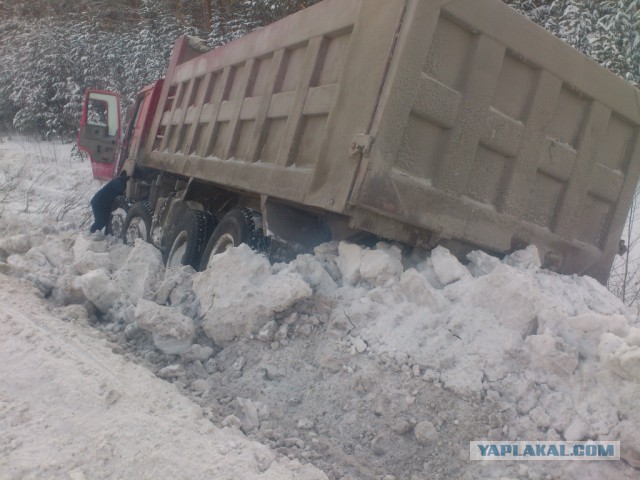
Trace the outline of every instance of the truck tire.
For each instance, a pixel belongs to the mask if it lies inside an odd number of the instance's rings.
[[[196,270],[200,263],[201,258],[209,237],[217,224],[217,218],[210,213],[198,210],[189,210],[178,222],[167,245],[171,245],[164,257],[166,268],[184,265],[190,265]]]
[[[124,244],[133,245],[138,237],[146,242],[150,242],[151,223],[153,215],[153,211],[150,205],[147,201],[138,201],[129,209],[123,228],[122,236]]]
[[[249,209],[239,209],[233,210],[226,214],[216,227],[208,241],[201,260],[199,271],[205,271],[210,265],[210,260],[216,255],[225,251],[229,248],[237,246],[244,243],[248,245],[253,249],[261,251],[266,249],[267,240],[263,235],[262,228],[257,227],[254,219],[261,214]]]
[[[124,231],[124,226],[128,212],[132,204],[132,203],[126,196],[122,195],[117,197],[113,202],[110,215],[105,229],[105,233],[121,239]]]

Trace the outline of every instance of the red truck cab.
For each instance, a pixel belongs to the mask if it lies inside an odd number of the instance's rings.
[[[163,83],[162,79],[145,87],[137,95],[127,127],[123,135],[121,135],[120,106],[120,98],[118,94],[100,90],[88,89],[85,93],[81,122],[78,137],[78,147],[89,155],[94,179],[108,180],[117,176],[128,158],[136,158],[149,132]]]

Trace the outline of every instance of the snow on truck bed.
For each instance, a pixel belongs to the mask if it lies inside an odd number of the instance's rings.
[[[474,251],[464,266],[442,247],[427,253],[408,253],[384,242],[371,249],[345,243],[328,243],[288,264],[274,264],[242,245],[215,258],[210,269],[199,274],[186,267],[164,270],[158,250],[142,242],[128,248],[111,237],[88,236],[88,199],[101,183],[91,179],[89,164],[71,156],[69,147],[25,142],[0,142],[0,336],[3,373],[0,377],[0,478],[156,478],[507,479],[629,479],[640,478],[640,411],[635,405],[640,394],[640,329],[634,316],[602,286],[588,277],[566,277],[542,270],[533,246],[501,260]],[[602,462],[470,462],[470,440],[565,440],[620,440],[623,460]]]

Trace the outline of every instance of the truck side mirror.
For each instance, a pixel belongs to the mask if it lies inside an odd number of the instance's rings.
[[[120,100],[117,94],[103,91],[87,90],[84,98],[82,116],[78,138],[78,147],[90,156],[94,179],[112,179],[115,173],[117,154],[120,138]]]

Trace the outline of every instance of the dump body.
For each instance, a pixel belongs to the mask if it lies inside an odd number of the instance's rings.
[[[450,240],[502,253],[531,243],[539,247],[544,264],[564,273],[586,273],[603,281],[607,277],[640,173],[640,100],[639,91],[540,28],[498,0],[325,0],[317,5],[205,54],[197,54],[183,38],[176,43],[147,143],[139,160],[139,164],[317,212],[345,216],[352,228],[410,244],[429,246]]]

